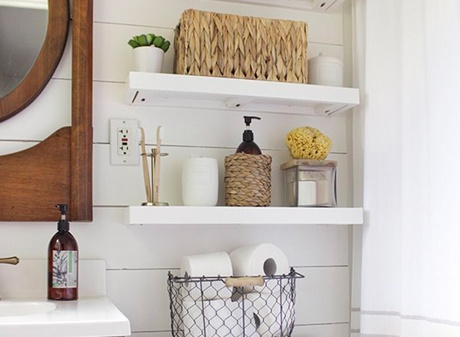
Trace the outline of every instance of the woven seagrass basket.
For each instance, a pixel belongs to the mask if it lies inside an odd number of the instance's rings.
[[[225,157],[225,202],[226,206],[269,206],[271,201],[271,164],[272,160],[271,156],[265,155],[254,155],[243,153],[236,153]]]
[[[183,12],[180,22],[175,31],[175,59],[174,72],[179,74],[236,78],[285,82],[308,83],[307,38],[308,25],[304,22],[288,20],[278,20],[207,12],[190,9]]]

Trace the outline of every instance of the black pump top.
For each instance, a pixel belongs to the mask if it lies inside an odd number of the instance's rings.
[[[253,119],[261,120],[260,119],[262,118],[255,116],[244,116],[244,120],[247,128],[246,129],[243,133],[243,141],[248,142],[252,142],[254,139],[254,135],[251,129],[250,130],[250,125]]]
[[[68,207],[68,205],[66,204],[57,204],[56,207],[60,210],[61,214],[61,218],[58,223],[58,231],[68,231],[69,229],[69,223],[66,218]]]
[[[256,119],[260,120],[262,118],[255,116],[244,116],[244,120],[246,125],[247,126],[249,127],[252,121],[252,119]]]
[[[238,147],[236,151],[236,153],[243,153],[259,155],[261,154],[261,151],[257,144],[254,141],[254,135],[251,129],[250,130],[250,125],[253,119],[258,119],[258,120],[262,119],[260,117],[252,116],[244,116],[244,121],[246,125],[246,129],[243,133],[243,141]]]

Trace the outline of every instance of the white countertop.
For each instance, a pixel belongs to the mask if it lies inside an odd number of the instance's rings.
[[[129,321],[106,296],[90,298],[82,298],[76,301],[48,301],[56,305],[56,309],[48,313],[20,316],[0,317],[0,336],[29,337],[82,337],[105,336],[128,336],[131,334]]]

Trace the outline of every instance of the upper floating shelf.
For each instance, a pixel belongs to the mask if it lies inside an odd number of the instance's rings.
[[[330,115],[348,110],[359,104],[359,90],[354,88],[335,87],[281,82],[198,76],[157,73],[130,72],[128,77],[126,102],[131,105],[148,106],[188,107],[205,109],[234,110],[296,114]]]

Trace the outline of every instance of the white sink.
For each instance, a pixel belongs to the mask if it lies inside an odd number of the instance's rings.
[[[0,323],[0,337],[88,337],[131,336],[129,321],[110,300],[106,295],[106,267],[104,262],[99,260],[79,260],[79,299],[75,301],[51,301],[46,299],[47,291],[47,260],[26,260],[22,259],[17,266],[6,266],[0,265]]]
[[[19,306],[19,300],[15,306],[16,300],[4,300],[0,301],[0,309],[3,304],[7,312],[8,307],[12,308],[22,315],[15,315],[9,314],[5,316],[0,315],[0,336],[29,337],[87,337],[102,336],[106,337],[111,336],[128,336],[131,334],[128,320],[106,296],[101,297],[83,298],[76,301],[68,301],[24,300],[24,307]],[[25,310],[43,310],[40,312],[25,314]],[[43,312],[45,310],[51,308],[51,311]],[[32,304],[33,303],[37,304],[36,309]]]
[[[41,314],[45,314],[50,312],[56,309],[56,305],[54,303],[42,301],[0,301],[0,317],[21,316]]]

